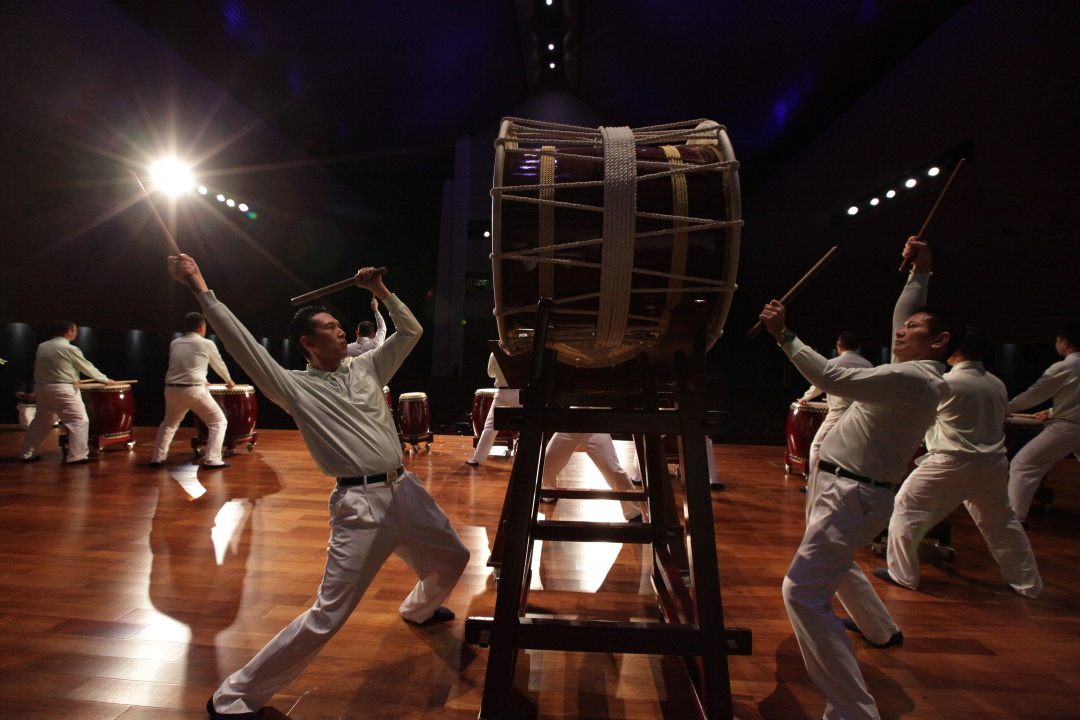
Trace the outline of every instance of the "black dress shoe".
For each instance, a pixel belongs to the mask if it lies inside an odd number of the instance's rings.
[[[88,464],[94,461],[89,457],[78,460],[70,461],[65,463],[65,465],[77,465]]]
[[[466,464],[473,467],[478,467],[482,464],[480,462],[470,459],[469,459],[465,461],[465,465]]]
[[[866,639],[863,633],[854,620],[849,617],[845,617],[840,619],[847,630],[863,636],[864,640],[873,647],[881,649],[902,645],[903,643],[903,636],[902,631],[898,631],[890,637],[888,641],[882,644],[876,644]]]
[[[262,709],[254,712],[234,713],[220,713],[215,710],[213,706],[213,698],[211,697],[207,702],[206,708],[210,720],[257,720],[263,716]]]
[[[162,461],[152,461],[147,464],[147,467],[155,469],[163,467],[165,463]]]
[[[439,623],[452,621],[456,616],[454,612],[445,606],[439,606],[431,617],[424,621],[420,622],[416,622],[406,619],[407,623],[421,627],[425,627]]]
[[[39,461],[43,458],[40,454],[27,458],[20,458],[20,462],[25,463],[31,463]]]
[[[874,568],[872,572],[874,576],[888,583],[907,589],[912,589],[898,582],[890,573],[887,568],[881,567]]]
[[[219,464],[206,464],[205,461],[202,465],[203,468],[210,469],[223,469],[231,467],[230,463],[223,462]]]
[[[631,524],[640,524],[644,523],[642,514],[638,512],[638,514],[632,517],[625,520],[626,523]]]

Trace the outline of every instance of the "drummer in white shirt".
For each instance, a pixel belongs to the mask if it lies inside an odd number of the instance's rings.
[[[1008,462],[1005,449],[1004,424],[1008,396],[1004,383],[984,368],[982,361],[991,348],[989,337],[969,327],[965,339],[949,360],[952,369],[944,376],[952,395],[939,406],[935,423],[925,435],[926,454],[917,459],[918,466],[905,480],[897,493],[888,532],[887,549],[888,568],[875,568],[875,576],[914,591],[920,583],[918,546],[927,533],[963,502],[1010,586],[1023,597],[1035,599],[1044,587],[1027,535],[1008,502]]]
[[[302,307],[294,316],[290,334],[309,360],[305,370],[287,370],[278,365],[224,304],[209,290],[195,261],[190,256],[169,257],[170,275],[191,288],[230,356],[242,367],[262,393],[292,416],[314,461],[325,475],[338,479],[329,499],[331,533],[324,574],[313,606],[275,636],[250,662],[227,678],[206,705],[211,720],[254,718],[275,694],[295,679],[348,619],[387,558],[396,553],[420,578],[398,610],[406,621],[419,624],[452,620],[455,614],[443,605],[465,568],[471,555],[445,514],[412,472],[404,471],[398,434],[382,390],[419,340],[423,329],[409,310],[368,267],[358,270],[356,283],[384,301],[397,330],[382,346],[353,359],[346,355],[346,336],[338,321],[321,306]]]
[[[165,380],[165,415],[156,436],[154,449],[149,466],[153,468],[161,467],[166,460],[173,437],[188,411],[194,412],[207,426],[208,436],[203,467],[221,469],[231,466],[222,460],[222,446],[227,425],[227,417],[207,389],[207,372],[208,366],[225,381],[227,388],[232,389],[235,385],[215,343],[205,337],[207,328],[204,316],[197,312],[190,312],[183,318],[185,334],[170,343],[169,364]]]
[[[494,413],[496,407],[515,407],[520,405],[519,390],[508,387],[508,383],[499,366],[494,353],[490,353],[486,372],[494,381],[496,392],[486,416],[484,426],[472,455],[465,463],[476,468],[485,461],[497,438],[498,432],[494,427]]]
[[[826,396],[827,412],[811,443],[807,461],[807,479],[812,475],[811,470],[817,460],[821,444],[829,432],[850,405],[852,401],[832,393]],[[874,365],[859,353],[861,346],[859,335],[855,331],[845,330],[838,335],[835,346],[837,355],[829,360],[829,364],[845,368],[870,368]],[[826,392],[812,384],[798,400],[800,405],[808,403]],[[806,507],[808,515],[812,502],[813,492],[808,484]]]
[[[835,594],[867,641],[880,648],[903,643],[903,635],[854,558],[856,550],[872,541],[887,524],[892,510],[893,486],[906,476],[908,463],[928,427],[933,423],[938,405],[950,391],[942,376],[946,361],[963,337],[963,325],[942,313],[926,310],[910,313],[911,297],[919,293],[928,279],[929,250],[914,247],[910,238],[903,252],[915,265],[893,311],[893,362],[871,369],[837,367],[803,343],[786,327],[785,308],[774,300],[765,306],[759,318],[800,372],[814,385],[854,401],[822,442],[817,465],[811,469],[817,491],[804,535],[783,582],[783,598],[810,677],[826,696],[825,720],[880,720],[875,700],[867,689],[842,621],[832,612],[831,599]]]
[[[370,303],[375,319],[374,325],[369,321],[361,321],[356,328],[356,341],[347,345],[347,354],[351,357],[355,357],[381,346],[385,340],[386,332],[386,325],[379,309],[378,299],[373,296]]]
[[[36,451],[59,417],[68,432],[67,465],[89,463],[89,421],[80,392],[76,386],[82,373],[106,385],[113,382],[84,357],[80,349],[71,343],[77,336],[78,328],[73,321],[57,322],[55,336],[37,346],[34,367],[36,414],[25,434],[21,452],[22,462],[33,462],[42,458]]]
[[[1059,332],[1054,347],[1063,360],[1051,365],[1032,386],[1009,402],[1008,412],[1021,412],[1053,398],[1052,409],[1036,415],[1047,424],[1043,431],[1023,447],[1012,460],[1009,472],[1009,497],[1013,510],[1021,521],[1026,520],[1032,500],[1042,478],[1056,463],[1071,453],[1080,453],[1080,326],[1075,325]]]

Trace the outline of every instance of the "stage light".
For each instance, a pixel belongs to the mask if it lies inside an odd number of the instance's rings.
[[[914,178],[910,178],[904,182],[905,186],[905,187],[910,188],[908,189],[915,187],[917,183],[917,182]]]
[[[892,199],[891,198],[895,197],[896,193],[896,191],[891,189],[886,192],[886,198]]]
[[[220,202],[225,202],[226,198],[223,194],[218,194],[217,196],[216,194],[216,199]]]
[[[491,234],[490,231],[484,231],[483,236],[486,238],[490,238]]]
[[[545,0],[546,5],[548,6],[552,6],[554,0]]]
[[[880,202],[879,198],[875,197],[869,201],[871,206],[877,206]]]
[[[856,215],[859,211],[858,207],[853,205],[848,208],[847,213],[852,216]]]
[[[227,206],[230,207],[234,207],[236,203],[233,199],[230,198],[225,201]]]
[[[553,43],[549,43],[548,46],[547,45],[549,51],[554,51],[555,49],[555,44]]]
[[[549,64],[549,68],[553,70],[555,69],[556,65],[556,63],[552,62],[550,63]]]
[[[201,195],[205,195],[208,193],[208,189],[204,186],[200,185],[197,189],[197,190]]]
[[[191,190],[195,184],[191,169],[189,166],[179,161],[174,157],[160,159],[152,164],[150,168],[151,179],[155,188],[170,195],[177,195]]]
[[[928,169],[927,174],[928,176],[933,177],[937,176],[940,172],[940,169],[936,166],[935,166]]]
[[[240,211],[243,212],[247,212],[249,208],[247,204],[245,203],[239,203],[237,206]]]

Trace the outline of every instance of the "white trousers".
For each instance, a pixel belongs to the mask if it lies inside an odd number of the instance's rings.
[[[629,491],[634,489],[632,477],[621,466],[610,434],[594,433],[553,433],[545,450],[543,474],[543,485],[550,487],[557,486],[557,476],[568,463],[577,447],[581,446],[600,472],[608,486],[615,491]],[[638,503],[627,501],[619,501],[625,520],[638,517],[643,513]]]
[[[193,386],[191,387],[165,387],[164,393],[165,403],[165,415],[162,423],[158,428],[151,462],[165,462],[172,440],[180,424],[189,411],[194,412],[208,427],[208,435],[205,453],[205,462],[210,465],[222,464],[222,446],[227,425],[226,417],[220,406],[214,400],[206,386]]]
[[[871,542],[887,524],[892,508],[893,490],[834,476],[815,467],[810,473],[816,491],[809,523],[783,583],[783,598],[809,675],[826,697],[825,720],[880,720],[876,704],[867,689],[843,624],[832,610],[831,599],[835,595],[869,642],[885,644],[899,629],[878,595],[854,559],[856,550]]]
[[[816,487],[815,475],[813,471],[818,461],[820,448],[826,436],[843,415],[847,407],[839,409],[830,409],[823,420],[812,440],[807,460],[807,480],[805,502],[805,521],[809,526],[811,513],[815,501]]]
[[[25,460],[33,457],[41,443],[52,429],[58,417],[67,430],[67,463],[86,459],[89,454],[88,441],[89,421],[80,392],[74,385],[65,383],[35,383],[36,414],[29,426],[24,437],[21,454]]]
[[[1012,460],[1010,465],[1008,490],[1010,504],[1020,521],[1026,520],[1034,496],[1041,480],[1053,465],[1071,453],[1080,452],[1080,423],[1060,420],[1051,422],[1033,439],[1024,446]]]
[[[1037,598],[1044,587],[1026,533],[1009,504],[1007,490],[1008,462],[1003,452],[997,455],[970,455],[937,453],[920,457],[918,467],[907,477],[896,496],[888,533],[887,552],[889,574],[900,584],[912,589],[918,588],[920,577],[918,546],[929,530],[943,520],[961,503],[965,505],[1007,581],[1020,595]]]
[[[470,459],[475,463],[482,464],[490,452],[497,437],[498,432],[494,427],[494,409],[498,406],[506,406],[515,407],[520,405],[519,389],[498,388],[488,411],[483,429],[479,438],[473,454]]]
[[[329,501],[331,533],[323,579],[314,605],[275,636],[252,660],[225,680],[212,699],[215,710],[221,713],[253,712],[269,703],[274,693],[291,683],[347,620],[389,555],[395,554],[411,567],[420,579],[399,608],[404,619],[418,623],[429,619],[452,591],[471,557],[446,515],[411,472],[407,472],[396,481],[334,489]]]

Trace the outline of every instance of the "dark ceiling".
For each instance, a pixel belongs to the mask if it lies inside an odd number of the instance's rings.
[[[120,0],[115,2],[142,27],[315,158],[335,159],[333,170],[361,194],[378,193],[383,166],[435,157],[446,161],[455,138],[483,131],[543,90],[565,91],[581,99],[602,123],[642,125],[707,116],[727,124],[749,188],[824,128],[964,4],[956,0],[808,0],[720,2],[700,0],[540,0],[362,3],[339,0],[317,2],[253,2],[245,0],[191,0],[182,4]]]

